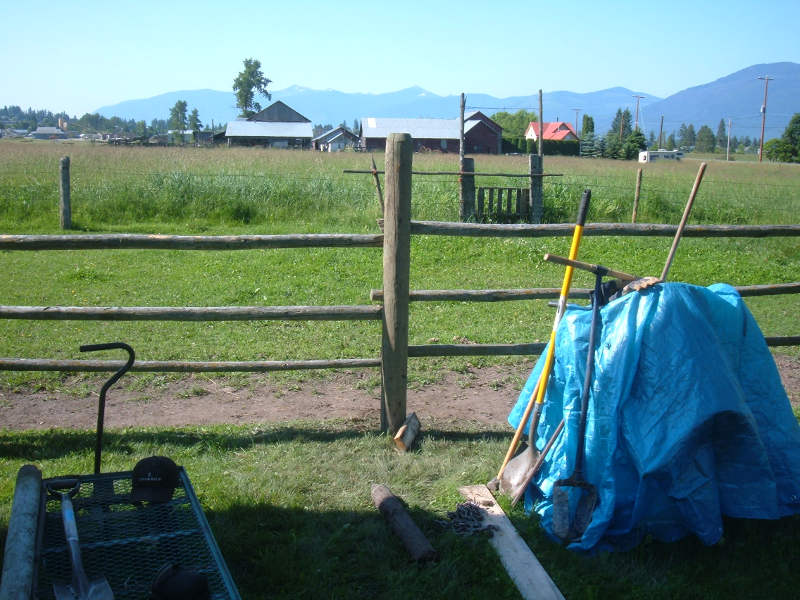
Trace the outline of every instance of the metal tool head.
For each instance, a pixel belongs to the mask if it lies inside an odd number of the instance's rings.
[[[553,493],[553,509],[552,513],[553,525],[553,531],[557,537],[567,542],[579,539],[587,529],[597,504],[598,496],[596,487],[585,480],[581,476],[558,481],[554,484]],[[574,515],[571,515],[569,492],[570,488],[578,490],[579,495],[575,509]]]
[[[53,588],[54,594],[56,600],[114,600],[113,592],[107,579],[100,578],[89,581],[86,589],[82,591],[79,584],[74,581],[72,585],[60,584],[54,584]]]

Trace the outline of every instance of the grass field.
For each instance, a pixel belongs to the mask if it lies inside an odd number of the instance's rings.
[[[486,430],[445,424],[428,428],[416,453],[396,455],[388,439],[360,423],[349,422],[112,431],[103,470],[128,469],[141,455],[166,453],[187,468],[244,597],[387,598],[391,597],[512,598],[517,594],[485,540],[439,531],[434,523],[459,502],[457,486],[489,480],[511,437],[506,428]],[[58,160],[67,153],[72,159],[73,220],[79,231],[197,234],[376,232],[379,209],[370,176],[341,174],[345,168],[369,168],[367,154],[330,155],[253,149],[135,148],[3,141],[0,145],[0,233],[58,233]],[[0,252],[0,305],[173,306],[368,304],[370,289],[382,287],[380,249],[318,249],[222,252],[138,251]],[[581,557],[557,548],[518,507],[509,514],[568,598],[794,598],[800,579],[796,571],[800,518],[773,523],[730,521],[723,543],[707,548],[690,539],[669,545],[648,541],[631,553]],[[379,324],[352,322],[157,323],[0,321],[0,357],[80,358],[79,344],[123,339],[134,345],[141,360],[233,360],[377,357],[380,346]],[[558,287],[563,271],[541,260],[545,252],[568,254],[569,239],[472,239],[416,236],[412,244],[411,289]],[[800,202],[800,168],[784,165],[710,162],[690,223],[796,223]],[[800,281],[800,242],[795,238],[687,240],[682,241],[669,277],[692,283],[762,284]],[[411,344],[466,338],[479,343],[515,343],[546,339],[552,322],[552,310],[540,301],[500,303],[411,303]],[[588,221],[629,221],[638,164],[545,157],[545,171],[564,175],[547,181],[545,218],[552,223],[573,221],[582,188],[594,190]],[[46,476],[91,470],[91,432],[0,432],[0,528],[7,525],[15,471],[27,461],[40,465]],[[433,567],[413,567],[369,501],[369,482],[385,482],[402,497],[444,558]],[[645,166],[639,222],[678,222],[697,169],[697,160]],[[638,274],[660,274],[670,243],[668,238],[586,237],[580,258]],[[416,219],[451,220],[457,217],[457,183],[454,177],[414,177],[412,212]],[[797,335],[798,296],[776,296],[746,300],[766,335]],[[414,359],[409,363],[411,383],[434,380],[441,370],[524,359],[502,358]],[[67,379],[58,374],[3,372],[0,386],[63,388]],[[526,172],[525,157],[475,157],[478,172]],[[415,170],[455,170],[453,156],[415,155]],[[137,386],[154,375],[127,376],[121,385]],[[574,286],[590,288],[591,278],[578,273]],[[513,185],[513,179],[487,178],[486,185]],[[303,373],[269,377],[309,377]]]

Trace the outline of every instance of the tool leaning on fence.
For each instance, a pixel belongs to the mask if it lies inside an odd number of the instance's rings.
[[[530,438],[535,440],[535,434],[541,414],[548,380],[553,361],[556,331],[566,308],[567,297],[571,286],[573,267],[567,265],[560,294],[559,303],[550,337],[544,368],[536,388],[530,398],[524,414],[517,429],[496,477],[486,484],[491,491],[499,489],[513,496],[519,485],[518,476],[526,472],[531,463],[535,463],[538,455],[534,445],[529,445],[517,456],[513,460],[514,464],[510,470],[509,477],[503,477],[511,461],[528,419],[533,411],[530,427]],[[591,197],[591,189],[585,189],[581,199],[569,254],[569,259],[576,260]]]

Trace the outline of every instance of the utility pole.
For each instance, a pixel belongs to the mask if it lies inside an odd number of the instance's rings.
[[[464,140],[464,129],[465,107],[465,94],[461,92],[460,97],[459,127],[459,172],[463,172],[464,166],[465,147]]]
[[[729,117],[728,122],[728,133],[727,142],[726,157],[726,161],[729,161],[730,152],[731,130],[731,120]]]
[[[662,114],[660,121],[659,137],[658,148],[659,150],[663,148],[663,127],[664,117]]]
[[[579,108],[572,108],[575,112],[576,113],[575,118],[575,130],[576,134],[580,139],[578,124],[578,116],[581,109]]]
[[[633,96],[636,98],[635,122],[635,124],[634,131],[638,131],[639,127],[638,128],[639,118],[639,105],[640,99],[645,98],[644,96],[636,95]]]
[[[769,80],[775,79],[768,76],[758,77],[758,79],[764,81],[764,100],[763,104],[761,108],[762,117],[761,130],[761,135],[759,153],[759,162],[762,162],[763,156],[764,135],[765,129],[765,122],[767,102],[767,96],[768,84]]]

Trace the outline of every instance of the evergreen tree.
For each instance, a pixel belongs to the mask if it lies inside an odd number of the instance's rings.
[[[687,127],[685,123],[682,123],[678,131],[678,141],[681,147],[688,147],[687,136]]]
[[[727,146],[727,137],[728,135],[724,119],[721,119],[718,125],[717,131],[715,139],[716,143],[716,147],[720,150],[726,150]]]
[[[202,122],[200,121],[198,109],[194,108],[190,114],[188,118],[188,129],[194,131],[198,131],[202,129]]]
[[[620,152],[622,158],[626,160],[638,159],[639,152],[646,149],[647,143],[644,135],[641,131],[637,130],[631,133],[625,141]]]
[[[187,116],[186,112],[187,108],[187,103],[183,100],[178,100],[172,108],[170,109],[169,124],[170,129],[182,131],[187,128]]]
[[[596,140],[594,132],[592,129],[584,131],[580,142],[580,155],[583,157],[595,157],[596,149]]]
[[[595,134],[595,126],[593,117],[587,114],[584,114],[582,119],[581,132],[581,137],[585,137],[588,133]]]
[[[618,109],[609,131],[610,134],[615,134],[619,140],[620,136],[620,127],[622,131],[621,139],[625,140],[632,132],[631,123],[631,115],[630,110],[626,108],[624,111],[622,109]]]
[[[783,141],[790,150],[790,160],[793,162],[800,162],[800,113],[795,113],[789,123],[780,140]]]
[[[692,148],[696,145],[696,136],[695,129],[692,123],[687,126],[687,139],[689,147]]]
[[[651,130],[648,137],[648,143],[647,141],[648,148],[655,149],[656,149],[657,141],[654,132]]]
[[[676,147],[676,143],[675,136],[674,132],[667,137],[666,146],[665,150],[674,150]]]
[[[713,152],[715,145],[715,138],[713,132],[707,125],[703,125],[698,132],[696,136],[695,150],[699,152]]]

